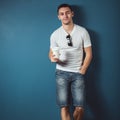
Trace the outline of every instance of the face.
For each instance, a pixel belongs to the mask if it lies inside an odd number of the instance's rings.
[[[69,7],[63,7],[61,8],[60,8],[58,12],[58,17],[60,21],[61,19],[62,24],[67,25],[68,25],[72,22],[72,18],[74,15],[73,11],[71,11]]]

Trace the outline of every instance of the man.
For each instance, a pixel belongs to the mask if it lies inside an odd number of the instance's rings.
[[[58,17],[62,24],[62,26],[60,27],[52,33],[50,40],[50,46],[49,57],[51,61],[56,63],[56,78],[57,98],[57,102],[61,109],[61,119],[64,120],[71,120],[70,115],[70,111],[69,111],[71,100],[72,102],[72,103],[75,108],[73,114],[74,120],[81,120],[83,115],[84,105],[83,106],[84,98],[84,76],[91,61],[92,57],[92,51],[90,38],[88,33],[86,29],[73,23],[73,19],[74,13],[70,5],[66,4],[62,4],[57,8]],[[59,48],[59,53],[62,49],[63,50],[66,56],[66,60],[64,61],[63,62],[60,58],[56,58],[54,54],[53,53],[53,48],[54,48],[57,47]],[[61,56],[62,52],[58,55]]]

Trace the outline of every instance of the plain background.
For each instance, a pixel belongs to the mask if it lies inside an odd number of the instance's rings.
[[[58,20],[56,10],[58,5],[62,3],[68,3],[72,5],[74,9],[75,15],[74,19],[75,23],[85,27],[90,34],[91,39],[93,47],[93,60],[88,71],[86,75],[86,98],[85,113],[84,120],[119,120],[120,118],[119,112],[120,102],[120,94],[119,65],[120,58],[119,57],[120,34],[119,30],[120,24],[120,13],[119,15],[120,7],[120,1],[118,0],[52,0],[0,0],[0,120],[60,120],[59,109],[56,104],[55,87],[55,79],[54,75],[55,69],[55,64],[51,63],[48,58],[49,46],[49,38],[52,32],[61,25],[60,21]]]

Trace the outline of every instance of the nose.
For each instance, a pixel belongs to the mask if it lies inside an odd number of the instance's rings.
[[[64,17],[67,18],[68,17],[66,12],[65,14],[64,12]]]

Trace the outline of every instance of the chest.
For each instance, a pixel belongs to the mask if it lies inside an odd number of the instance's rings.
[[[75,34],[71,35],[71,39],[73,46],[71,47],[78,49],[83,48],[83,43],[82,36],[78,35],[73,35]],[[59,34],[59,35],[56,41],[57,45],[61,48],[69,48],[66,36],[68,35],[63,34]]]

